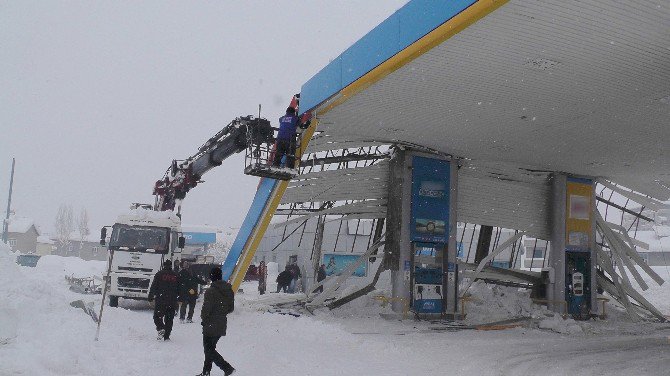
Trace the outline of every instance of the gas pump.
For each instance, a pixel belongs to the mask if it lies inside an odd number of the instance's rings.
[[[418,243],[412,243],[413,251],[413,265],[412,270],[413,274],[412,283],[412,305],[414,312],[421,314],[439,314],[443,312],[443,256],[445,248],[444,244],[434,243]]]
[[[566,251],[566,274],[565,278],[566,288],[566,299],[568,307],[568,313],[578,319],[585,320],[590,317],[591,285],[590,284],[590,256],[589,252],[571,251]]]

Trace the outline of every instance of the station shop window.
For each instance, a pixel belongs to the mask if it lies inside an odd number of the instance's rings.
[[[10,238],[9,240],[8,238],[9,245],[13,247],[17,245],[17,240],[15,239]]]

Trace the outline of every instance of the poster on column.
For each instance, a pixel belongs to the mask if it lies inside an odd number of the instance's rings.
[[[412,182],[411,229],[411,240],[420,242],[447,243],[448,239],[450,183],[450,161],[415,156],[413,159]]]
[[[361,255],[359,254],[340,254],[332,253],[323,255],[322,263],[325,265],[326,275],[329,276],[339,274],[351,264],[356,262]],[[353,273],[352,276],[357,277],[365,277],[367,274],[367,261],[361,264]]]
[[[566,249],[573,251],[588,251],[590,247],[592,228],[592,212],[593,208],[592,204],[593,186],[592,180],[572,177],[568,177],[566,189],[567,198],[566,203]]]

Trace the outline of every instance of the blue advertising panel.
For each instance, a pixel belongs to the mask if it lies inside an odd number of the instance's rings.
[[[189,232],[184,232],[183,235],[184,236],[186,245],[198,245],[211,244],[216,243],[216,233],[211,233]]]
[[[334,253],[330,254],[324,254],[322,263],[325,264],[326,275],[329,276],[340,273],[349,265],[357,260],[361,256],[354,254],[337,254]],[[367,274],[367,261],[361,264],[354,272],[352,275],[359,277],[365,277]]]
[[[450,186],[450,161],[415,156],[413,157],[411,221],[410,226],[411,241],[439,243],[447,243],[448,239]]]
[[[415,311],[422,313],[431,313],[438,314],[442,312],[442,299],[416,299],[414,302],[414,307]]]

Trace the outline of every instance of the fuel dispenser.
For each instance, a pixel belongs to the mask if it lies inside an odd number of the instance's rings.
[[[565,278],[566,288],[566,298],[568,309],[568,313],[577,319],[585,320],[590,317],[591,288],[590,281],[591,265],[589,252],[571,251],[566,251],[566,266],[565,270],[566,274]]]
[[[412,305],[414,312],[421,314],[441,314],[443,310],[443,256],[445,248],[444,244],[426,243],[412,243],[413,248],[412,287]]]

